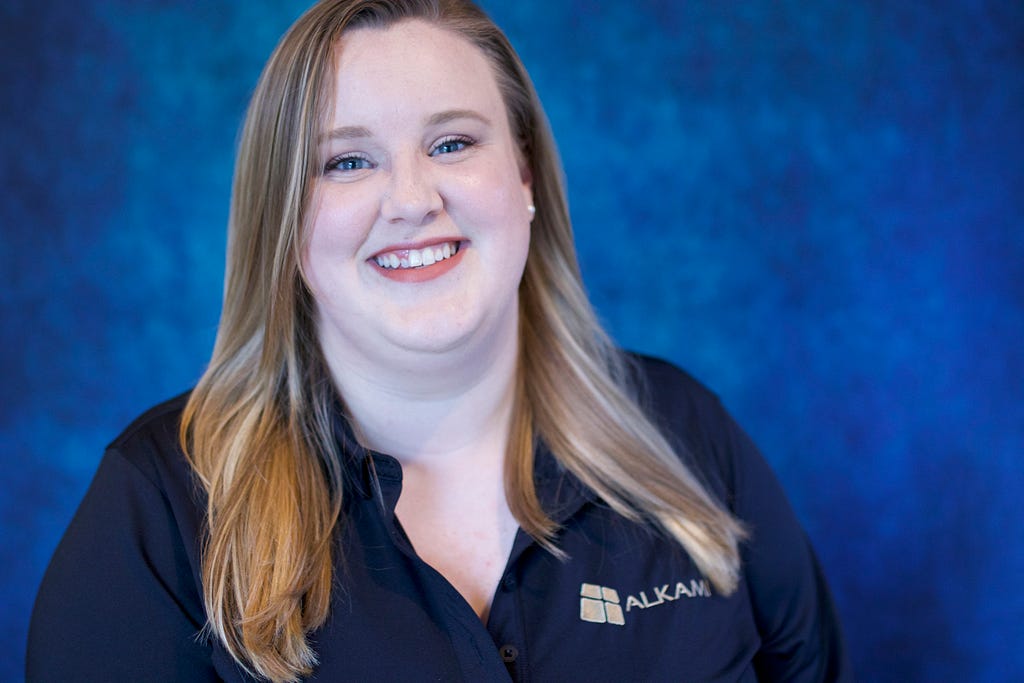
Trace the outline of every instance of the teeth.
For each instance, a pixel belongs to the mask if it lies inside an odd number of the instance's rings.
[[[416,250],[401,250],[378,255],[374,259],[378,266],[388,269],[403,269],[429,266],[446,259],[456,254],[459,248],[459,242],[447,242],[439,246],[434,246]]]

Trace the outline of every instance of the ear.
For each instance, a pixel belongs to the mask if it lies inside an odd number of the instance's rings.
[[[526,205],[533,205],[532,175],[528,165],[524,162],[520,162],[520,175],[523,191],[524,201]]]
[[[523,157],[526,155],[520,150],[516,155],[518,159],[518,163],[521,180],[526,184],[532,185],[532,174],[529,161]]]

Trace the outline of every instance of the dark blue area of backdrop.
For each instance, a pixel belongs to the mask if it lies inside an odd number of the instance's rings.
[[[859,675],[866,681],[1003,681],[1024,678],[1024,529],[1017,501],[1024,496],[1024,9],[1021,2],[857,3],[489,0],[484,4],[506,29],[533,74],[562,149],[586,283],[604,319],[622,344],[680,362],[719,392],[775,465],[830,575]],[[263,0],[207,3],[7,0],[0,10],[0,263],[9,282],[2,291],[0,537],[0,680],[19,678],[30,604],[47,561],[87,485],[106,442],[142,408],[192,385],[209,354],[219,309],[225,224],[234,141],[246,98],[276,39],[306,3]]]

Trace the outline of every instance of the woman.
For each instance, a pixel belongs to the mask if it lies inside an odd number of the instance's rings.
[[[29,680],[471,680],[835,680],[848,676],[837,620],[816,561],[776,482],[755,449],[708,392],[667,363],[621,354],[602,332],[582,290],[555,149],[528,75],[502,33],[467,0],[326,0],[315,5],[283,38],[260,79],[244,126],[233,194],[224,310],[211,365],[193,392],[149,411],[113,443],[44,580],[33,619],[28,662]]]

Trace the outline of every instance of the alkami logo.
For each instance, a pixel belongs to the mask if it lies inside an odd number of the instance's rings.
[[[582,621],[594,623],[607,623],[621,626],[625,624],[624,613],[617,590],[596,584],[582,583],[580,591],[580,617]],[[711,598],[711,587],[706,579],[690,580],[688,585],[681,580],[673,584],[652,587],[653,601],[649,599],[646,591],[640,591],[638,595],[628,595],[625,604],[625,612],[635,609],[646,609],[683,598]]]
[[[580,616],[581,620],[594,623],[609,623],[621,626],[625,624],[624,617],[618,594],[614,589],[593,584],[581,583]]]

